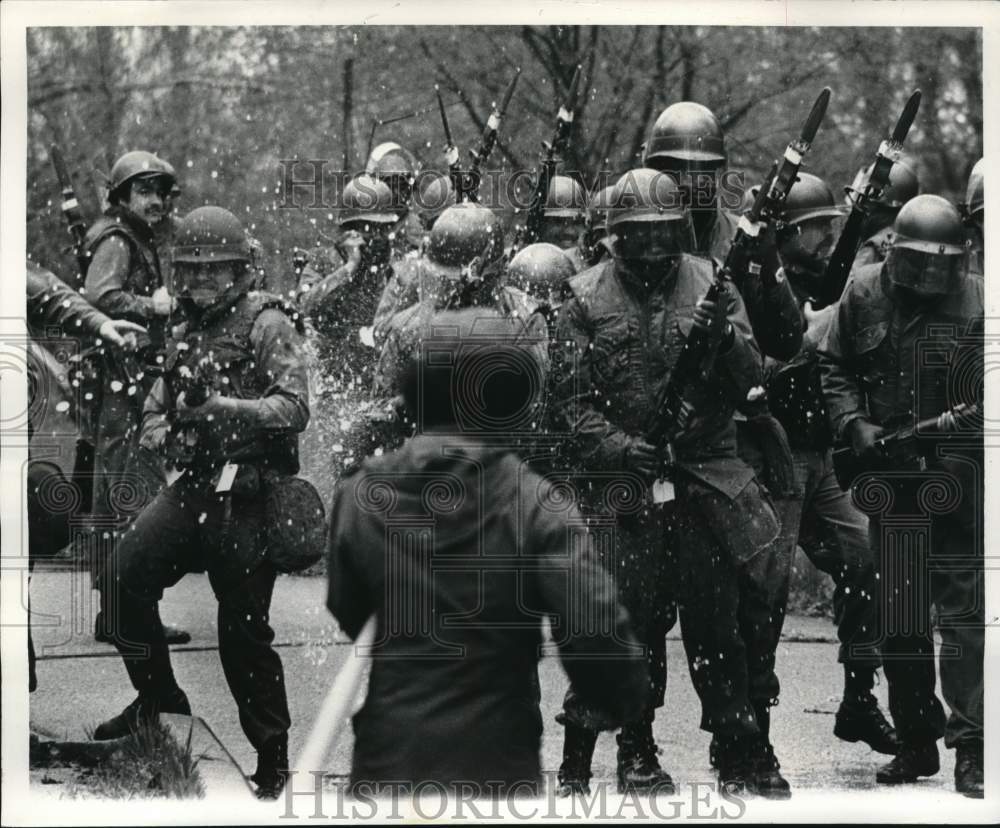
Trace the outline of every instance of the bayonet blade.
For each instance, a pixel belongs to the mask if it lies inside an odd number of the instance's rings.
[[[811,144],[816,136],[819,127],[825,115],[831,94],[830,87],[825,87],[817,98],[809,115],[803,125],[801,132],[801,140],[807,144]]]
[[[521,69],[518,67],[503,96],[497,113],[500,119],[505,115],[520,75]]]
[[[449,149],[454,146],[445,107],[440,92],[439,87],[435,84],[435,91],[446,139],[447,147]]]
[[[900,115],[892,134],[891,140],[898,145],[903,143],[910,129],[918,111],[921,99],[921,93],[919,89],[913,92]]]

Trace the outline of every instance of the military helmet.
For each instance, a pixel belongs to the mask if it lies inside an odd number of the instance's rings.
[[[984,211],[984,190],[985,168],[984,158],[980,158],[973,167],[969,178],[964,206],[967,216],[972,217]]]
[[[420,218],[426,227],[430,227],[440,216],[444,210],[456,203],[456,195],[449,176],[438,173],[422,173],[417,179],[418,190],[415,199],[415,206]]]
[[[911,199],[900,209],[893,226],[895,237],[887,257],[885,266],[891,281],[895,286],[922,297],[940,296],[950,291],[964,266],[966,249],[964,228],[957,208],[944,198],[927,193]]]
[[[911,199],[918,195],[920,188],[919,176],[916,171],[916,161],[908,156],[904,156],[892,165],[889,175],[889,182],[879,198],[871,203],[896,211]],[[857,191],[862,189],[866,185],[874,165],[869,165],[860,169],[855,177],[850,189]],[[850,198],[846,202],[850,207]]]
[[[796,223],[815,218],[826,217],[835,218],[843,215],[843,210],[837,205],[834,193],[825,180],[809,173],[799,172],[795,182],[788,194],[782,210],[782,219],[787,222]]]
[[[399,215],[394,210],[392,204],[392,194],[388,186],[384,182],[366,174],[362,174],[349,181],[345,187],[341,199],[341,215],[339,221],[340,226],[350,223],[360,223],[393,224],[399,220]]]
[[[648,167],[664,168],[670,166],[665,159],[675,159],[685,162],[705,162],[721,164],[726,162],[724,135],[718,119],[707,107],[694,102],[684,101],[672,105],[663,110],[653,125],[643,156],[643,164]]]
[[[366,174],[382,179],[394,176],[401,176],[410,177],[416,172],[417,164],[415,156],[396,142],[384,142],[375,147],[372,151],[367,162],[365,170]]]
[[[613,187],[607,222],[609,228],[624,222],[662,222],[687,219],[683,205],[681,193],[674,179],[662,172],[648,168],[638,168],[625,173]]]
[[[138,178],[163,178],[167,180],[170,193],[175,196],[178,192],[176,172],[171,165],[154,154],[146,151],[130,151],[118,158],[112,167],[107,185],[109,200],[114,204],[122,194],[125,185]]]
[[[430,234],[427,258],[433,268],[445,275],[456,278],[478,257],[483,263],[491,261],[497,251],[502,249],[503,234],[499,219],[490,209],[476,203],[464,202],[447,208],[436,221]]]
[[[558,246],[543,241],[526,246],[513,257],[508,266],[507,275],[509,283],[523,290],[529,295],[550,302],[553,291],[557,293],[567,280],[575,275],[575,268],[572,262]]]
[[[948,200],[934,194],[923,194],[909,200],[898,213],[893,226],[895,236],[893,247],[910,249],[938,255],[960,255],[965,253],[965,236],[959,212]]]
[[[251,243],[238,218],[229,211],[217,206],[205,206],[194,209],[178,222],[175,233],[172,259],[175,263],[212,264],[220,262],[244,262],[249,264],[252,260]]]
[[[556,175],[550,181],[543,213],[548,218],[562,218],[583,220],[586,213],[586,195],[582,186],[576,181],[568,176]]]

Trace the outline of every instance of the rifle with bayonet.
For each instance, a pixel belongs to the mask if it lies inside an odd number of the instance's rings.
[[[900,158],[904,142],[919,109],[921,93],[918,89],[912,93],[898,119],[891,136],[880,144],[871,172],[866,183],[861,190],[846,189],[852,208],[828,264],[822,281],[823,293],[818,297],[817,308],[834,303],[840,298],[847,281],[860,245],[864,241],[861,237],[865,218],[868,214],[868,205],[879,198],[888,184],[891,168]]]
[[[445,159],[449,169],[449,176],[456,199],[456,203],[462,203],[466,198],[466,184],[459,160],[460,154],[458,149],[453,140],[445,107],[440,92],[439,87],[435,84],[435,91],[446,140],[445,151]]]
[[[85,241],[87,224],[84,218],[63,156],[58,146],[54,144],[50,146],[50,155],[61,189],[61,210],[68,226],[68,231],[74,240],[67,252],[71,249],[77,261],[79,283],[71,286],[77,288],[81,287],[89,266],[90,256],[87,251]]]
[[[933,459],[936,449],[941,442],[956,436],[982,437],[980,405],[962,403],[936,416],[920,421],[914,425],[897,430],[876,440],[870,455],[859,457],[850,446],[833,451],[834,472],[841,489],[847,491],[861,474],[903,470],[926,470],[927,459]],[[980,427],[976,432],[977,421]]]
[[[797,137],[788,144],[780,161],[775,161],[767,177],[757,193],[750,211],[741,217],[723,267],[723,273],[741,290],[744,275],[749,271],[750,275],[759,275],[761,271],[760,263],[752,262],[745,266],[750,252],[761,233],[769,224],[778,222],[789,194],[796,180],[805,155],[809,151],[824,117],[832,91],[826,86],[818,96]]]
[[[536,242],[540,237],[550,181],[554,175],[558,161],[568,146],[570,134],[573,122],[582,67],[578,66],[573,76],[565,103],[559,110],[552,141],[543,143],[544,153],[535,178],[535,185],[530,204],[528,208],[522,236],[519,247]]]
[[[497,142],[500,125],[505,115],[516,86],[521,70],[518,68],[505,91],[498,108],[495,103],[486,124],[478,150],[469,150],[472,161],[468,174],[468,188],[465,194],[470,201],[478,201],[478,194],[481,178],[481,172],[484,168]]]

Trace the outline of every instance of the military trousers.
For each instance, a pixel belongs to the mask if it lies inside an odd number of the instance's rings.
[[[946,746],[953,747],[962,742],[983,741],[984,632],[985,607],[982,534],[951,514],[919,518],[920,509],[909,509],[905,520],[882,514],[871,515],[871,539],[879,571],[882,608],[878,632],[884,669],[889,685],[889,708],[901,742],[920,745],[944,736]],[[937,628],[941,638],[938,666],[942,694],[951,711],[947,718],[935,691],[935,650],[930,607],[937,609]],[[901,493],[897,490],[893,512],[900,511]]]
[[[270,739],[286,735],[290,725],[282,663],[272,644],[275,634],[269,624],[269,608],[277,572],[265,558],[264,498],[259,492],[230,495],[230,513],[227,520],[226,497],[215,492],[211,481],[184,476],[162,491],[121,535],[101,575],[102,609],[113,632],[112,639],[122,656],[132,684],[142,697],[158,698],[177,687],[162,626],[157,622],[156,605],[165,588],[176,585],[187,572],[206,572],[218,602],[219,653],[226,679],[238,708],[241,725],[251,744],[259,751]]]
[[[678,487],[679,496],[672,509],[673,539],[678,571],[678,603],[681,631],[692,681],[702,705],[701,728],[726,739],[759,734],[758,718],[777,703],[780,686],[774,667],[780,627],[771,616],[788,589],[788,560],[782,553],[777,518],[766,493],[752,480],[736,502],[703,485],[691,482]],[[747,539],[736,540],[732,534],[742,532],[763,539],[754,554],[737,553]],[[755,521],[743,520],[744,516],[755,516]]]

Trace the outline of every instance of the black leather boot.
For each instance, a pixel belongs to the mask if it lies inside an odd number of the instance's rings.
[[[883,784],[899,784],[915,782],[918,777],[935,775],[940,769],[939,756],[936,742],[930,742],[920,745],[901,744],[896,757],[890,762],[880,767],[876,774],[876,782]]]
[[[258,799],[277,799],[283,789],[287,779],[289,767],[287,733],[271,738],[258,752],[257,767],[255,772],[250,778],[257,786],[255,793]]]
[[[968,797],[980,799],[984,797],[983,750],[983,741],[970,741],[968,742],[960,742],[956,747],[955,784],[956,791]]]
[[[672,794],[675,790],[671,776],[661,768],[658,759],[658,750],[652,734],[652,721],[648,721],[625,725],[617,737],[618,747],[617,764],[618,792],[622,793],[629,791],[643,792],[650,791]]]
[[[571,723],[566,723],[565,728],[563,752],[563,760],[558,772],[557,796],[566,797],[576,794],[590,794],[591,763],[598,733]]]
[[[896,731],[883,714],[874,695],[870,694],[857,698],[845,698],[841,703],[836,715],[834,734],[838,738],[848,742],[864,742],[877,752],[889,755],[896,755],[900,749]]]
[[[142,723],[150,723],[156,719],[159,713],[173,713],[191,715],[191,708],[185,693],[179,687],[175,687],[163,695],[145,696],[141,694],[118,715],[100,724],[94,731],[93,738],[100,741],[122,738],[136,732]]]

